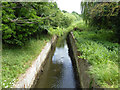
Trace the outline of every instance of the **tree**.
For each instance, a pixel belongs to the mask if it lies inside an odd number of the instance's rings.
[[[120,28],[120,16],[119,18],[120,14],[120,2],[116,3],[118,2],[83,2],[81,3],[82,11],[82,16],[84,21],[85,19],[86,23],[87,23],[91,26],[95,26],[99,28],[98,29],[104,28],[107,29],[114,29],[116,33],[117,36],[120,37],[120,30],[119,32]]]
[[[18,45],[20,46],[25,44],[25,42],[34,37],[40,36],[42,32],[46,31],[46,32],[50,29],[48,28],[66,27],[70,25],[73,20],[73,18],[69,19],[70,15],[67,15],[60,11],[58,7],[56,2],[2,2],[2,35],[3,43],[7,44]]]
[[[35,35],[38,34],[40,35],[41,32],[46,29],[47,26],[45,25],[49,24],[46,22],[48,22],[48,18],[53,16],[53,12],[54,14],[56,11],[55,9],[57,8],[57,4],[50,2],[52,3],[44,2],[35,2],[37,3],[29,2],[3,2],[2,5],[2,35],[3,43],[18,45],[25,45],[23,44],[33,36],[37,36]]]

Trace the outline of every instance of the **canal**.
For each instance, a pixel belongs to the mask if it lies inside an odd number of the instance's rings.
[[[63,36],[61,37],[57,40],[56,47],[52,52],[47,59],[47,61],[44,67],[44,68],[39,76],[39,78],[36,83],[34,88],[77,88],[77,82],[75,78],[74,70],[72,64],[71,57],[70,59],[69,53],[68,46],[66,42],[66,36]]]

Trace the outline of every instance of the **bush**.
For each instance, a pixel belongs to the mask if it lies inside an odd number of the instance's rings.
[[[32,35],[36,32],[40,30],[40,29],[41,28],[37,27],[43,23],[43,21],[41,21],[41,17],[38,17],[36,14],[36,10],[30,7],[29,4],[31,3],[19,3],[3,2],[2,5],[3,5],[2,12],[3,15],[2,20],[2,35],[3,43],[18,45],[23,45],[31,36]],[[21,8],[16,8],[19,7],[20,7],[21,5]],[[36,21],[34,20],[32,19],[36,19]],[[26,18],[27,20],[27,21],[25,20]]]

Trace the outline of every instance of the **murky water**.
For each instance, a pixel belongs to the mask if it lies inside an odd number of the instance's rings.
[[[65,37],[61,37],[58,41],[56,47],[54,54],[55,55],[50,55],[46,64],[42,73],[39,77],[39,81],[38,79],[36,86],[35,84],[35,88],[76,88],[76,82],[74,73],[72,64],[71,60],[69,56],[68,49],[68,47],[66,43]]]

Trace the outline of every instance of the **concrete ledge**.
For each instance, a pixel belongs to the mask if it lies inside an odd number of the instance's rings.
[[[28,68],[25,74],[21,75],[18,79],[19,79],[18,82],[17,81],[13,87],[14,88],[31,88],[34,83],[35,80],[37,75],[40,71],[42,69],[42,65],[45,61],[51,49],[53,44],[56,42],[57,38],[57,36],[53,36],[52,40],[46,44],[46,45],[43,49],[40,54],[35,61],[34,60],[31,66],[31,67]]]
[[[96,83],[93,77],[92,79],[89,74],[87,72],[89,69],[90,65],[89,65],[87,60],[80,59],[79,60],[78,55],[80,55],[80,52],[77,51],[77,48],[75,42],[76,44],[76,41],[74,37],[72,32],[71,31],[68,35],[67,41],[68,39],[68,44],[70,56],[72,58],[73,68],[74,66],[76,73],[77,71],[77,75],[80,83],[80,88],[99,88],[99,87]]]

